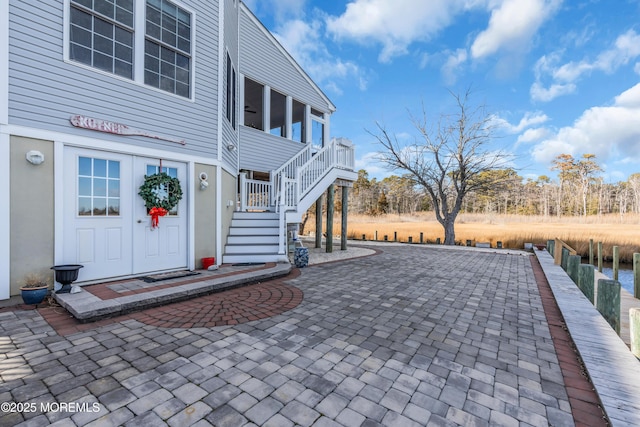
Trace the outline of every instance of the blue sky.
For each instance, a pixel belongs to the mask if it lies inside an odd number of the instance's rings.
[[[640,169],[640,0],[266,0],[245,0],[248,6],[318,84],[338,108],[331,120],[331,135],[349,138],[356,144],[357,169],[367,169],[371,177],[381,178],[391,173],[374,159],[381,148],[367,131],[376,131],[376,120],[396,135],[411,137],[417,133],[409,120],[409,112],[420,115],[423,102],[428,115],[435,120],[440,114],[454,112],[450,91],[461,94],[471,87],[473,91],[472,105],[484,104],[502,125],[500,135],[493,144],[516,155],[514,166],[521,176],[534,179],[541,175],[556,176],[549,168],[555,155],[567,153],[579,158],[586,153],[595,154],[606,182],[619,182]]]

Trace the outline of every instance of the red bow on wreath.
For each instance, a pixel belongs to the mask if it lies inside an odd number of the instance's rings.
[[[165,216],[166,215],[168,211],[165,209],[161,207],[154,207],[150,209],[149,214],[151,217],[151,229],[155,228],[159,226],[159,217]]]

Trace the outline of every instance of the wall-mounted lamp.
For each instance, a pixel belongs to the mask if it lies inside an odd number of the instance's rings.
[[[236,145],[232,143],[231,143],[227,145],[227,149],[230,151],[235,151],[236,149]]]
[[[44,161],[44,155],[41,151],[32,150],[26,153],[26,160],[30,163],[37,166],[38,165],[42,164]]]
[[[209,184],[207,181],[208,177],[207,173],[203,172],[202,171],[199,175],[200,183],[200,189],[202,190],[206,190]]]

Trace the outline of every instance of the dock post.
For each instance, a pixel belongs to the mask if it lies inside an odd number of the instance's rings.
[[[633,262],[634,282],[634,297],[640,299],[640,253],[634,253],[633,256]]]
[[[598,311],[602,314],[605,319],[612,327],[619,336],[620,334],[620,304],[621,300],[620,291],[621,287],[619,282],[617,280],[603,279],[598,279],[597,296],[597,302],[596,306]]]
[[[601,272],[603,271],[603,246],[602,242],[598,242],[597,245],[597,251],[598,267],[598,271]]]
[[[589,244],[589,264],[594,265],[594,243],[593,239],[590,239]]]
[[[424,242],[424,233],[422,232],[420,232],[420,244],[423,244]]]
[[[594,304],[594,291],[595,267],[590,264],[584,264],[579,266],[578,279],[578,286],[591,303]]]
[[[581,257],[578,255],[569,255],[567,262],[567,273],[574,283],[578,285],[579,276],[578,278],[580,263],[581,265]]]
[[[618,280],[619,276],[619,246],[613,246],[613,278],[614,280]]]
[[[638,358],[640,358],[640,308],[632,308],[629,310],[630,322],[630,338],[631,350],[634,355]]]

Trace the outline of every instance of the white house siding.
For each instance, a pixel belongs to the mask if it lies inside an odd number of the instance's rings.
[[[217,111],[219,55],[218,38],[218,2],[185,0],[180,3],[195,13],[195,54],[192,62],[195,66],[195,99],[190,100],[69,62],[63,62],[64,0],[32,1],[9,0],[9,54],[11,58],[9,72],[9,124],[95,137],[95,132],[71,127],[69,117],[77,114],[121,123],[161,135],[186,140],[186,145],[143,137],[127,137],[130,144],[211,157],[217,157]],[[121,136],[102,134],[102,138],[122,142]]]
[[[224,0],[224,27],[223,32],[224,48],[220,57],[221,75],[224,83],[221,94],[222,100],[222,111],[219,115],[221,123],[222,133],[222,160],[225,164],[230,166],[233,170],[237,170],[238,162],[238,149],[230,150],[227,148],[231,145],[238,147],[239,108],[241,103],[239,97],[239,85],[238,52],[239,48],[238,37],[238,29],[239,13],[238,0]],[[236,121],[236,125],[235,130],[226,117],[226,110],[227,96],[226,89],[228,84],[227,80],[226,63],[227,52],[228,52],[236,72],[236,109],[235,113]]]
[[[240,72],[246,77],[268,86],[272,89],[289,96],[320,111],[330,114],[336,109],[331,102],[311,80],[294,60],[246,7],[242,6],[240,12]],[[276,169],[305,147],[303,144],[282,138],[248,127],[240,126],[240,169],[267,171]]]
[[[258,82],[269,86],[273,89],[285,94],[293,96],[297,100],[324,112],[330,111],[333,107],[330,102],[295,63],[289,55],[283,53],[278,42],[264,28],[250,11],[242,6],[240,20],[240,73]]]
[[[242,142],[240,149],[240,165],[241,169],[269,172],[278,168],[286,161],[293,157],[297,153],[306,147],[304,144],[268,134],[262,131],[254,129],[249,127],[241,126],[240,131],[240,138]]]

